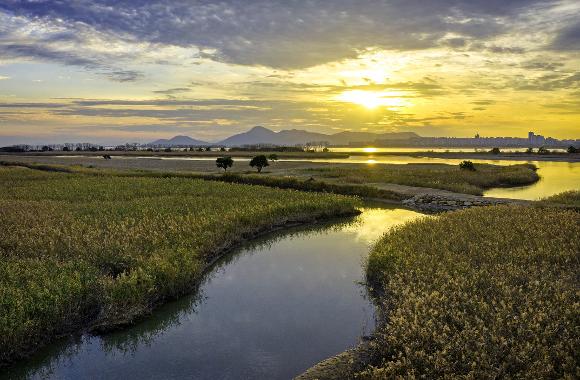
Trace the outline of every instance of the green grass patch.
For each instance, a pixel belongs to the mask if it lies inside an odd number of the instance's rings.
[[[354,184],[383,183],[391,183],[412,186],[433,188],[474,195],[482,195],[484,190],[495,187],[509,187],[527,185],[538,181],[539,177],[533,165],[524,164],[505,166],[486,164],[474,164],[474,170],[462,170],[458,165],[432,164],[382,165],[377,165],[362,167],[342,166],[332,167],[303,169],[301,172],[320,177],[339,180]]]
[[[90,175],[50,170],[32,170],[20,167],[0,167],[0,315],[0,366],[44,344],[59,334],[85,327],[106,327],[130,322],[146,313],[163,300],[176,297],[193,288],[208,265],[216,256],[246,238],[291,221],[312,221],[317,219],[355,213],[356,199],[332,194],[316,194],[188,178],[139,175],[110,176],[105,171]]]
[[[366,378],[576,378],[579,365],[579,304],[580,214],[571,210],[506,206],[472,209],[446,214],[435,219],[421,219],[395,229],[384,236],[372,250],[367,267],[369,283],[382,290],[378,303],[385,321],[378,329],[371,344],[374,352],[371,362],[359,375]]]

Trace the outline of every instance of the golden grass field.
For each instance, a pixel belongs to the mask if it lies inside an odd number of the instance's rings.
[[[380,292],[379,307],[385,321],[377,331],[372,346],[375,357],[359,375],[368,379],[413,378],[578,378],[579,327],[580,214],[569,210],[507,206],[497,206],[449,213],[434,219],[417,220],[389,232],[379,241],[370,254],[367,267],[369,282]]]

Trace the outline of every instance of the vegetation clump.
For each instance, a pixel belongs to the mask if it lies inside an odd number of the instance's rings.
[[[384,322],[378,329],[370,344],[373,353],[369,362],[358,374],[361,378],[375,379],[412,377],[417,378],[576,378],[579,365],[578,304],[578,274],[580,270],[580,214],[569,210],[507,206],[472,209],[446,214],[437,218],[414,221],[387,233],[372,250],[367,265],[367,277],[379,295],[378,303]]]
[[[211,182],[179,176],[165,177],[163,173],[152,173],[113,175],[84,168],[80,169],[93,175],[73,173],[74,168],[45,171],[0,166],[0,261],[0,366],[41,346],[60,334],[83,328],[104,329],[128,323],[152,310],[155,305],[191,290],[207,267],[217,256],[243,239],[290,221],[310,221],[322,218],[355,213],[356,199],[329,194],[317,194],[219,182]]]
[[[540,201],[543,203],[554,203],[563,205],[567,205],[575,207],[580,208],[580,190],[571,190],[545,198]]]
[[[459,165],[460,169],[465,170],[476,171],[475,165],[474,165],[472,161],[471,161],[465,160],[467,161],[462,161]]]
[[[218,157],[216,160],[216,166],[219,168],[224,169],[224,172],[228,170],[227,169],[232,167],[234,162],[232,158],[228,156],[223,156],[225,157]]]

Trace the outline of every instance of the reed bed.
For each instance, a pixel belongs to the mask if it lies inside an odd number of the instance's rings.
[[[571,206],[576,208],[580,208],[580,190],[573,190],[564,192],[545,198],[540,201],[542,203],[555,203],[557,204]]]
[[[100,330],[129,323],[151,311],[157,304],[192,290],[209,264],[218,255],[245,239],[289,222],[306,222],[324,218],[355,213],[356,199],[330,194],[319,194],[177,177],[118,176],[66,173],[71,170],[43,171],[17,167],[0,167],[0,304],[0,366],[29,353],[61,334],[86,328]]]
[[[579,326],[580,214],[571,210],[508,206],[472,209],[446,214],[435,219],[417,220],[387,233],[372,250],[367,267],[369,281],[380,296],[378,301],[383,321],[370,345],[373,352],[372,358],[358,376],[370,379],[413,378],[468,378],[472,379],[513,378],[579,378],[580,345]]]

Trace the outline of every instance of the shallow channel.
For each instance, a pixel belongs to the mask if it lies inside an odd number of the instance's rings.
[[[368,299],[363,284],[363,262],[373,242],[390,228],[422,215],[405,209],[367,207],[360,216],[312,226],[295,228],[263,237],[241,247],[223,259],[209,272],[197,293],[165,305],[137,325],[117,332],[100,336],[85,335],[61,340],[0,375],[0,379],[34,378],[73,379],[290,379],[320,361],[357,344],[360,338],[374,330],[374,308]]]

